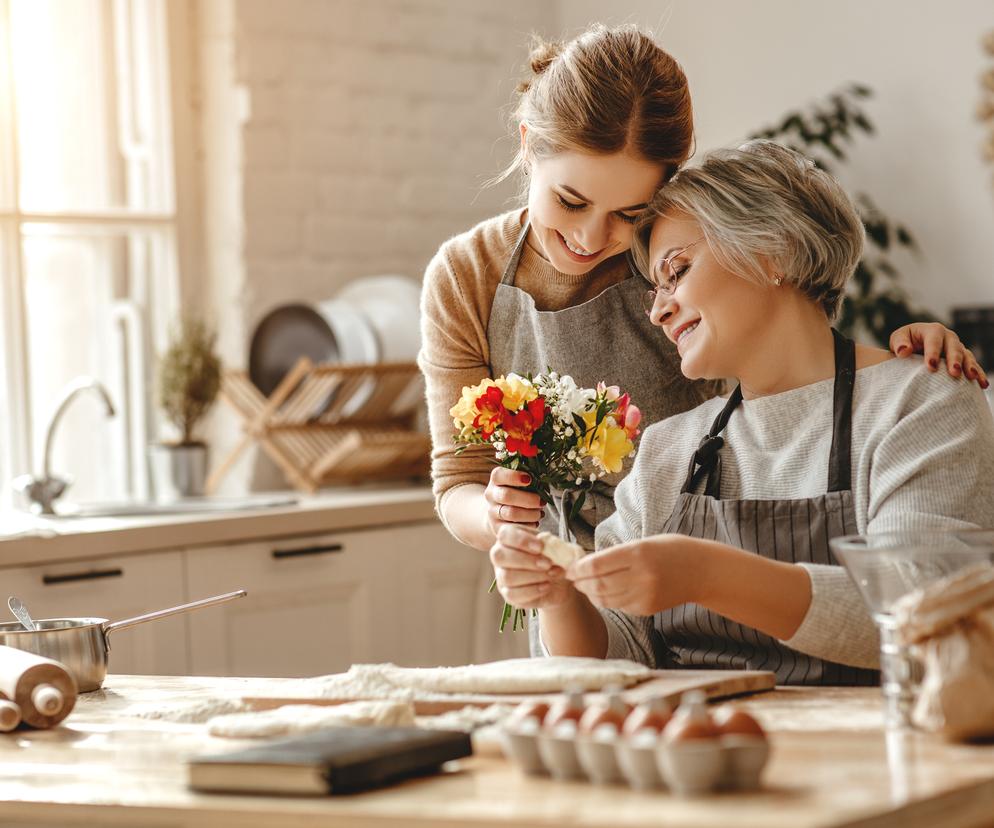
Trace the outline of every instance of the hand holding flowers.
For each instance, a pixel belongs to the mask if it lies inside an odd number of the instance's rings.
[[[488,491],[500,496],[501,502],[494,503],[497,522],[528,523],[522,517],[533,517],[537,511],[518,493],[501,487],[520,487],[539,496],[542,503],[554,505],[553,492],[579,492],[568,515],[561,515],[561,522],[577,517],[588,491],[600,477],[621,471],[625,458],[633,455],[641,414],[619,387],[599,384],[596,389],[580,388],[571,377],[550,372],[533,377],[511,374],[464,387],[460,400],[450,410],[457,433],[454,438],[461,452],[471,445],[490,445],[494,451],[494,461],[499,467],[524,475],[516,480],[506,473],[494,473]],[[521,610],[514,610],[514,629],[523,618]],[[506,604],[501,629],[513,610]]]

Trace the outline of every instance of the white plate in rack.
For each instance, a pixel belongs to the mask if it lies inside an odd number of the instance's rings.
[[[349,302],[363,313],[376,335],[379,345],[380,360],[391,362],[415,361],[420,347],[420,300],[421,286],[419,282],[402,275],[380,275],[356,279],[342,287],[336,295],[336,299]],[[394,416],[412,412],[423,400],[423,384],[419,376],[397,397],[391,409]]]

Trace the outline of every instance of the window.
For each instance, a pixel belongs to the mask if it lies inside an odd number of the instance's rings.
[[[5,393],[0,400],[0,480],[5,506],[11,503],[10,479],[20,473],[40,474],[46,427],[66,385],[80,374],[90,374],[106,385],[118,414],[109,420],[98,398],[79,398],[62,419],[52,451],[52,474],[74,478],[67,499],[92,500],[147,496],[145,447],[152,422],[150,400],[152,342],[160,343],[178,305],[175,199],[165,0],[0,0],[0,345],[0,375]]]

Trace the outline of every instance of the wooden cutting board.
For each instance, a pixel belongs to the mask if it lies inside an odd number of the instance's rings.
[[[710,699],[722,698],[766,691],[775,688],[775,673],[766,671],[677,670],[655,670],[650,679],[622,690],[622,698],[631,705],[652,697],[661,696],[675,706],[682,694],[692,690],[700,690]],[[454,695],[443,700],[413,700],[416,715],[436,715],[467,706],[485,707],[495,703],[515,704],[528,700],[550,700],[558,694],[478,694]],[[256,697],[248,696],[241,699],[252,710],[267,710],[295,704],[331,706],[364,699],[358,698],[318,698]],[[588,698],[595,698],[600,694],[588,693]]]

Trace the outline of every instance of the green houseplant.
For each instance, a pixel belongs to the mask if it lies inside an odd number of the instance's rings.
[[[900,273],[891,256],[901,248],[916,255],[919,249],[907,228],[888,219],[867,194],[856,192],[854,198],[866,231],[867,244],[844,301],[837,325],[842,332],[850,336],[862,330],[868,333],[879,343],[886,346],[890,333],[903,325],[917,321],[936,321],[935,315],[914,305],[900,283]],[[787,112],[779,123],[757,131],[749,138],[767,138],[783,144],[809,157],[821,168],[833,173],[833,165],[847,161],[847,150],[857,135],[872,135],[876,130],[861,104],[873,94],[865,85],[853,84],[806,109]]]
[[[221,363],[216,353],[216,332],[203,320],[194,316],[184,316],[158,366],[157,397],[164,415],[180,435],[178,441],[161,443],[150,447],[150,461],[156,499],[163,501],[203,494],[207,464],[207,445],[196,437],[195,430],[215,401],[220,388],[221,376]]]

